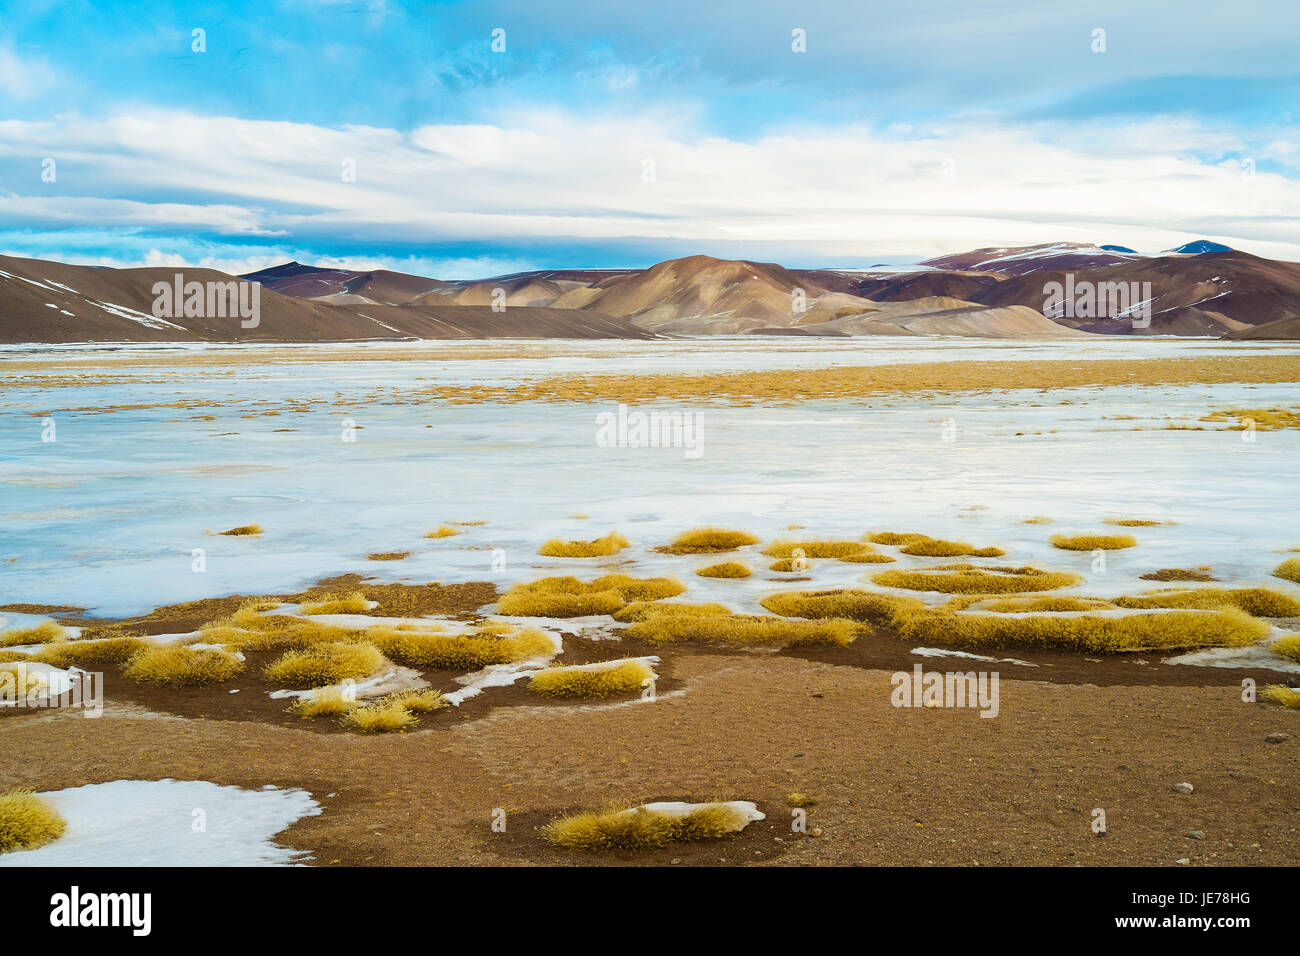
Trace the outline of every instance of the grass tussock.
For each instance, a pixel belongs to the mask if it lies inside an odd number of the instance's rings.
[[[458,528],[446,524],[442,524],[436,529],[428,532],[423,536],[427,539],[436,539],[449,537],[458,535],[462,533]]]
[[[811,562],[806,558],[783,558],[772,562],[769,566],[770,570],[791,573],[807,571],[811,568]]]
[[[340,722],[345,728],[365,733],[380,733],[402,731],[418,722],[415,714],[400,702],[385,699],[378,702],[350,709],[341,716]]]
[[[650,810],[640,807],[628,810],[611,810],[579,813],[558,818],[540,829],[541,835],[550,843],[571,849],[591,852],[654,849],[678,843],[722,838],[743,828],[748,819],[742,812],[725,804],[709,804],[679,816]]]
[[[255,536],[263,534],[263,528],[256,523],[229,529],[218,533],[223,536]]]
[[[699,576],[711,578],[745,578],[751,576],[752,572],[750,568],[742,562],[722,562],[697,569],[695,573]]]
[[[1000,557],[1006,553],[1003,549],[996,547],[977,548],[966,542],[952,541],[927,537],[922,540],[913,541],[901,547],[901,553],[917,556],[940,557],[970,556],[983,557]]]
[[[1042,525],[1054,523],[1054,519],[1048,516],[1033,516],[1022,520],[1021,523],[1029,525]]]
[[[1104,519],[1104,523],[1111,526],[1128,527],[1150,527],[1171,525],[1175,522],[1164,522],[1156,520],[1147,519],[1125,518],[1117,518],[1113,517]]]
[[[777,558],[795,558],[797,550],[806,558],[842,558],[849,555],[854,555],[869,549],[860,541],[842,540],[782,540],[773,541],[761,551],[764,555]]]
[[[550,539],[539,548],[538,554],[544,556],[568,558],[582,558],[610,556],[617,553],[631,544],[622,534],[612,531],[603,537],[587,540]]]
[[[1216,411],[1199,419],[1205,422],[1231,422],[1227,430],[1248,430],[1268,431],[1289,428],[1300,428],[1300,408],[1258,408],[1254,409],[1232,409]]]
[[[1300,634],[1292,634],[1280,638],[1268,647],[1271,653],[1300,664]]]
[[[767,596],[759,602],[767,610],[780,616],[810,619],[841,619],[881,626],[896,624],[902,618],[925,609],[925,604],[918,599],[852,589],[837,589],[811,592],[783,592]]]
[[[955,564],[915,570],[888,570],[872,575],[872,581],[881,586],[923,591],[931,591],[953,594],[995,594],[1046,591],[1074,585],[1083,581],[1079,575],[1066,572],[1051,572],[1032,567],[980,567],[964,564]]]
[[[1137,546],[1137,539],[1130,535],[1075,535],[1055,534],[1049,539],[1051,544],[1056,548],[1075,551],[1116,550]]]
[[[615,613],[627,603],[668,598],[684,593],[686,587],[673,577],[635,578],[620,574],[610,574],[585,583],[572,576],[544,578],[533,582],[516,584],[499,599],[497,606],[499,614],[514,616],[529,616],[562,618]]]
[[[264,668],[263,676],[269,681],[291,687],[320,687],[335,684],[347,679],[360,679],[368,676],[384,665],[384,657],[375,646],[365,643],[340,643],[320,645],[309,649],[289,651]]]
[[[70,632],[55,622],[47,621],[34,626],[6,632],[0,635],[0,647],[9,647],[40,644],[47,644],[66,640]]]
[[[123,664],[136,654],[147,649],[150,645],[145,641],[130,636],[93,641],[59,642],[48,647],[33,658],[59,668],[74,666],[84,669],[91,669],[112,664]]]
[[[555,644],[547,634],[535,628],[524,628],[504,633],[483,629],[471,634],[455,635],[382,629],[371,632],[371,640],[388,658],[400,664],[421,669],[478,670],[490,665],[510,663],[536,658],[553,656],[556,652]]]
[[[245,664],[233,654],[222,650],[210,649],[195,649],[183,646],[169,645],[145,649],[131,658],[122,674],[129,679],[139,682],[170,686],[196,686],[220,683],[235,677],[244,670]]]
[[[402,560],[410,556],[412,552],[408,551],[392,551],[390,552],[383,552],[371,553],[366,555],[367,560],[376,561],[393,561]]]
[[[786,805],[791,808],[809,808],[817,805],[818,801],[816,798],[800,792],[796,792],[786,795]]]
[[[340,716],[359,706],[352,692],[342,687],[322,687],[305,696],[297,698],[287,711],[302,718],[331,717]]]
[[[413,713],[428,713],[448,707],[449,703],[441,692],[433,689],[409,689],[388,694],[383,700],[390,703],[396,703]]]
[[[879,553],[872,550],[865,550],[842,556],[838,558],[839,561],[853,563],[894,563],[897,559],[891,556]]]
[[[1030,597],[1001,599],[979,604],[980,609],[996,613],[1075,612],[1084,612],[1094,610],[1112,609],[1117,606],[1108,601],[1096,598],[1052,596],[1036,596]]]
[[[915,616],[903,623],[899,635],[911,642],[966,648],[1034,647],[1100,653],[1116,653],[1155,650],[1177,650],[1208,647],[1236,647],[1255,643],[1268,633],[1268,625],[1233,607],[1216,611],[1171,611],[1160,614],[1139,614],[1115,617],[1081,615],[1064,617],[980,615],[935,611]]]
[[[35,849],[50,843],[62,836],[66,829],[66,821],[47,801],[28,790],[15,790],[0,795],[0,853]]]
[[[1272,573],[1274,576],[1300,584],[1300,558],[1291,558],[1284,561],[1277,566]]]
[[[1212,582],[1218,580],[1209,573],[1209,567],[1203,567],[1198,569],[1186,569],[1166,568],[1142,574],[1139,578],[1146,580],[1165,582]]]
[[[866,535],[866,540],[874,544],[889,546],[898,546],[910,544],[922,540],[926,540],[929,536],[918,533],[878,532],[873,532]]]
[[[664,553],[684,555],[689,554],[705,554],[726,552],[757,543],[760,539],[746,531],[709,527],[701,527],[682,532],[669,545],[656,549]]]
[[[1192,589],[1158,591],[1147,594],[1114,598],[1114,602],[1118,607],[1133,608],[1180,608],[1213,609],[1223,607],[1235,607],[1257,617],[1289,617],[1300,616],[1300,601],[1284,593],[1265,588],[1226,589],[1222,588],[1196,588]]]
[[[729,614],[709,616],[654,616],[628,626],[628,636],[655,644],[670,644],[693,642],[739,646],[759,646],[778,647],[804,645],[847,646],[857,638],[860,629],[855,622],[847,620],[790,620],[774,617]]]
[[[22,661],[0,664],[0,686],[5,696],[17,701],[43,696],[49,684],[43,674],[36,670],[30,668]]]
[[[613,615],[616,620],[623,622],[643,621],[656,616],[678,616],[701,617],[724,615],[732,613],[726,606],[716,603],[691,604],[687,603],[670,603],[645,601],[628,604]]]
[[[239,628],[219,621],[204,627],[200,632],[204,643],[220,643],[232,650],[251,650],[255,651],[305,649],[328,644],[357,643],[366,640],[367,629],[335,626],[284,615],[259,617],[257,628]]]
[[[1290,709],[1300,708],[1300,691],[1281,684],[1267,685],[1260,690],[1259,695],[1261,701],[1272,703]]]
[[[301,610],[303,614],[312,615],[345,614],[361,614],[369,610],[370,603],[361,591],[354,591],[346,594],[332,594],[322,597],[320,601],[303,604]]]
[[[530,691],[551,698],[598,698],[635,693],[639,692],[655,674],[647,663],[637,660],[625,660],[614,666],[596,669],[573,667],[552,668],[536,672],[527,686]]]

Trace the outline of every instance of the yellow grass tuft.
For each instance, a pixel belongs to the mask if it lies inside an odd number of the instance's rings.
[[[0,853],[34,849],[50,843],[63,835],[66,828],[66,821],[47,801],[28,790],[15,790],[0,795]]]
[[[695,573],[699,576],[711,578],[745,578],[751,576],[752,572],[748,566],[740,562],[722,562],[697,569]]]
[[[1105,518],[1103,523],[1111,526],[1128,527],[1149,527],[1169,525],[1175,524],[1172,522],[1165,522],[1148,519],[1122,518],[1113,518]]]
[[[1267,431],[1289,428],[1300,428],[1300,409],[1274,408],[1258,408],[1256,409],[1234,409],[1215,411],[1199,420],[1207,422],[1233,422],[1227,430],[1250,430]]]
[[[1174,581],[1199,582],[1212,582],[1218,580],[1208,573],[1209,567],[1203,567],[1199,569],[1184,569],[1170,568],[1160,569],[1140,575],[1140,579],[1165,582]]]
[[[1272,573],[1274,576],[1300,584],[1300,558],[1291,558],[1284,561],[1277,566]]]
[[[1106,653],[1244,646],[1255,643],[1268,633],[1269,626],[1234,608],[1210,612],[1187,611],[1107,617],[1085,615],[1053,617],[1042,616],[1010,617],[998,615],[958,614],[942,610],[917,615],[903,622],[899,634],[908,641],[962,648],[1035,647]]]
[[[1300,634],[1292,634],[1280,638],[1269,646],[1269,650],[1276,655],[1295,662],[1300,663]]]
[[[321,645],[310,649],[289,651],[264,668],[263,675],[268,681],[292,687],[319,687],[338,683],[347,679],[361,679],[377,671],[384,663],[384,657],[375,646],[365,643],[339,643]]]
[[[393,561],[402,560],[410,556],[412,552],[408,551],[392,551],[390,552],[381,552],[371,553],[366,555],[367,560],[376,561]]]
[[[870,550],[865,550],[850,554],[844,555],[838,558],[841,562],[858,563],[894,563],[897,559],[891,556],[883,554]]]
[[[127,678],[138,682],[172,686],[193,686],[224,682],[241,673],[246,665],[231,653],[214,649],[194,649],[183,646],[168,645],[145,650],[132,657],[123,673]]]
[[[287,711],[303,718],[312,718],[324,716],[339,716],[359,706],[352,692],[342,687],[322,687],[305,696],[297,698]]]
[[[787,795],[786,800],[786,805],[791,808],[806,808],[814,806],[818,803],[817,798],[799,792],[795,792]]]
[[[927,539],[927,535],[916,533],[874,532],[867,535],[866,539],[871,543],[889,546],[900,546]]]
[[[453,635],[385,629],[376,629],[370,633],[371,640],[389,658],[401,664],[422,669],[478,670],[490,665],[509,663],[540,657],[551,657],[557,652],[554,643],[543,631],[532,628],[525,628],[503,634],[483,629],[473,634]]]
[[[806,558],[839,558],[860,553],[869,549],[861,541],[839,540],[778,540],[771,543],[761,551],[765,555],[778,558],[793,558],[797,548]]]
[[[383,700],[392,703],[396,703],[413,713],[427,713],[451,706],[441,692],[433,689],[409,689],[392,693],[386,696]]]
[[[777,615],[810,619],[843,619],[883,626],[893,624],[910,614],[924,610],[926,605],[919,599],[851,589],[837,589],[811,592],[786,592],[770,595],[759,601],[764,608]]]
[[[678,595],[686,590],[679,580],[669,577],[639,579],[620,574],[601,576],[588,584],[570,576],[544,578],[533,582],[516,584],[499,599],[497,609],[500,614],[512,616],[532,616],[561,618],[613,613],[629,602],[661,599]]]
[[[33,626],[0,634],[0,647],[9,647],[59,642],[67,639],[69,635],[68,631],[57,623],[49,621]]]
[[[729,614],[709,616],[654,616],[628,626],[627,636],[656,644],[679,643],[687,641],[745,646],[770,646],[819,645],[847,646],[857,638],[859,629],[854,622],[847,620],[790,620],[774,617]]]
[[[258,524],[250,524],[229,529],[218,534],[228,536],[254,536],[263,534],[263,528]]]
[[[11,663],[0,664],[0,689],[5,697],[19,702],[30,697],[40,697],[46,690],[48,682],[42,673],[27,666],[23,660]]]
[[[1300,691],[1281,684],[1267,685],[1260,690],[1259,695],[1260,699],[1290,709],[1300,708]]]
[[[55,643],[36,655],[35,659],[59,668],[75,666],[85,669],[99,667],[109,664],[122,664],[151,645],[137,638],[122,637],[91,641],[76,641]]]
[[[461,530],[443,523],[436,529],[425,534],[424,537],[431,539],[443,538],[461,534]]]
[[[716,603],[693,604],[670,602],[653,602],[647,601],[628,604],[613,615],[616,621],[629,622],[646,620],[655,616],[690,616],[694,617],[724,615],[732,613],[726,606]]]
[[[400,702],[388,700],[382,700],[378,702],[353,708],[344,713],[339,722],[346,728],[366,733],[377,733],[402,731],[417,722],[416,716]]]
[[[1109,550],[1115,550],[1133,547],[1137,545],[1137,541],[1132,535],[1073,535],[1055,534],[1049,540],[1052,545],[1060,549],[1076,551]]]
[[[581,698],[604,697],[639,692],[654,675],[649,665],[642,661],[626,660],[614,666],[597,669],[582,669],[578,667],[551,668],[537,672],[530,680],[528,689],[543,696],[559,698]]]
[[[915,570],[888,570],[875,574],[871,580],[882,586],[943,593],[994,594],[1045,591],[1074,585],[1083,581],[1080,576],[1072,573],[1044,571],[1033,567],[981,567],[965,564],[955,564]]]
[[[1300,601],[1286,594],[1266,588],[1227,589],[1223,588],[1196,588],[1180,590],[1173,589],[1132,596],[1124,596],[1113,599],[1116,606],[1128,608],[1187,608],[1210,609],[1222,607],[1236,607],[1256,617],[1285,617],[1300,616]]]
[[[724,804],[709,804],[683,816],[665,814],[640,807],[629,810],[611,810],[579,813],[558,818],[540,829],[541,834],[548,842],[571,849],[587,851],[623,851],[659,848],[675,843],[722,838],[744,827],[747,818],[740,811]]]
[[[1053,518],[1046,516],[1035,516],[1025,519],[1020,523],[1032,525],[1041,525],[1055,523]]]
[[[1057,612],[1081,612],[1094,610],[1111,609],[1115,607],[1111,602],[1097,598],[1050,596],[1009,598],[979,604],[980,609],[996,613]]]
[[[322,597],[320,601],[303,604],[301,610],[303,614],[312,615],[343,614],[360,614],[365,612],[369,609],[370,603],[361,591],[354,591],[347,594],[330,594]]]
[[[702,554],[726,552],[757,543],[760,539],[746,531],[709,527],[700,527],[683,532],[676,537],[672,543],[656,550],[672,554]]]
[[[927,538],[906,544],[900,549],[902,553],[910,555],[936,557],[950,557],[968,555],[980,557],[1000,557],[1006,553],[1003,549],[996,547],[977,548],[966,542]]]
[[[783,558],[772,562],[769,566],[771,570],[781,572],[802,572],[811,569],[811,562],[806,558]]]
[[[610,556],[629,546],[630,542],[622,535],[614,530],[605,536],[590,540],[576,540],[550,539],[540,547],[537,554],[545,556],[571,558],[581,558]]]

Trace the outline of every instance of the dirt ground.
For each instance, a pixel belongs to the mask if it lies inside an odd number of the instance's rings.
[[[199,779],[248,787],[301,787],[313,793],[324,813],[294,823],[276,842],[312,853],[317,865],[719,864],[868,865],[1132,864],[1296,864],[1300,858],[1300,713],[1241,701],[1241,671],[1007,654],[1040,663],[1038,668],[940,658],[920,659],[926,670],[997,670],[1001,675],[999,716],[988,720],[974,709],[896,708],[890,704],[890,674],[918,661],[887,635],[874,635],[848,649],[771,653],[676,646],[663,651],[657,700],[594,704],[540,703],[520,687],[490,690],[461,707],[424,716],[417,731],[377,736],[322,731],[312,723],[257,710],[217,712],[215,700],[257,696],[259,688],[198,698],[193,707],[107,674],[105,715],[87,720],[78,710],[12,714],[0,719],[0,788],[56,789],[119,779]],[[732,838],[621,857],[553,850],[535,829],[563,811],[657,800],[706,800],[752,799],[768,817]],[[645,645],[575,641],[565,657],[574,661],[645,652]],[[807,833],[794,832],[787,794],[808,794]],[[1107,836],[1092,831],[1095,807],[1105,811]],[[496,808],[507,811],[504,833],[491,827]],[[1275,730],[1293,735],[1279,744],[1264,741]],[[1187,796],[1172,790],[1181,781],[1195,786]]]

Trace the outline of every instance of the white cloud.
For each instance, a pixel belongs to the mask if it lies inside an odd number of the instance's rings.
[[[23,59],[10,47],[0,46],[0,94],[15,100],[27,100],[54,85],[56,78],[53,71],[43,59]]]
[[[296,244],[318,238],[381,240],[614,240],[626,238],[691,244],[791,245],[831,255],[931,254],[979,245],[1056,240],[1112,241],[1155,251],[1203,234],[1261,254],[1300,260],[1300,183],[1271,172],[1243,178],[1238,159],[1251,151],[1240,136],[1181,119],[1004,127],[994,123],[939,129],[797,128],[748,142],[695,135],[683,121],[662,114],[586,119],[555,111],[505,118],[500,125],[430,125],[408,133],[373,127],[327,127],[155,112],[97,121],[65,116],[46,122],[0,122],[0,162],[46,153],[61,160],[58,195],[45,195],[37,176],[0,200],[0,215],[12,224],[133,226],[292,236]],[[356,182],[343,182],[344,162],[354,163]]]

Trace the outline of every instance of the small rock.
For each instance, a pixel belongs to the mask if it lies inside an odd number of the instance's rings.
[[[1202,840],[1206,839],[1206,835],[1204,831],[1196,830],[1188,832],[1187,837],[1197,840]]]
[[[671,865],[679,865],[681,862],[680,858],[672,858],[670,862]]]
[[[1175,861],[1178,865],[1185,865],[1190,864],[1191,860],[1188,858],[1181,858]]]
[[[1279,731],[1270,733],[1264,737],[1265,742],[1272,744],[1279,744],[1291,738],[1291,734]]]
[[[818,827],[814,827],[809,831],[809,835],[813,837],[818,837],[822,836],[823,832],[822,828]]]
[[[1174,785],[1172,789],[1176,792],[1182,794],[1192,794],[1194,790],[1193,784],[1186,782],[1181,782]]]

